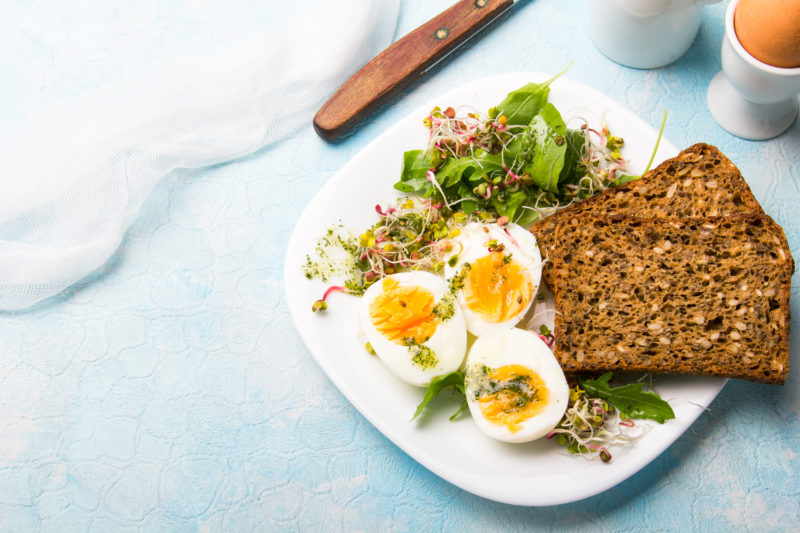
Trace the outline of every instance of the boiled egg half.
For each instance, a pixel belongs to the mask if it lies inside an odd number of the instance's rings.
[[[453,240],[453,251],[445,260],[445,275],[457,289],[456,294],[457,300],[464,314],[467,330],[476,337],[509,329],[516,325],[531,306],[541,278],[542,261],[535,237],[530,232],[515,224],[500,225],[474,222],[465,226]]]
[[[529,442],[546,435],[559,423],[567,407],[569,390],[563,371],[549,348],[535,333],[517,328],[513,328],[501,332],[483,336],[476,339],[467,356],[465,388],[469,409],[479,429],[494,439],[511,443]]]
[[[386,366],[400,379],[414,386],[427,386],[434,377],[456,370],[462,365],[466,351],[466,331],[463,316],[447,284],[442,278],[426,272],[407,272],[390,275],[374,283],[364,292],[359,313],[359,323],[368,343]]]

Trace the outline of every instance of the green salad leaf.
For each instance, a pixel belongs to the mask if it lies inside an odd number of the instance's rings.
[[[442,157],[434,151],[414,150],[405,152],[400,180],[393,185],[396,190],[425,197],[441,197],[447,203],[459,202],[459,209],[469,214],[481,209],[505,217],[522,225],[529,225],[539,218],[538,212],[528,207],[550,207],[569,203],[571,199],[564,195],[561,185],[574,181],[577,174],[580,154],[585,140],[583,131],[567,129],[564,121],[556,107],[546,102],[536,105],[537,113],[525,128],[510,134],[500,150],[492,152],[477,147],[462,157]],[[532,108],[528,105],[525,116]]]
[[[510,92],[502,102],[496,106],[496,112],[506,116],[509,124],[520,125],[528,125],[535,115],[537,115],[548,99],[549,93],[549,85],[552,80],[547,80],[549,81],[542,84],[530,83],[514,91]]]
[[[674,412],[669,404],[655,393],[643,390],[644,383],[633,383],[615,387],[608,385],[613,373],[609,372],[596,379],[579,379],[580,385],[586,392],[587,396],[600,398],[610,403],[628,418],[649,419],[662,423],[666,420],[675,418]]]
[[[535,184],[544,190],[557,193],[560,176],[565,163],[567,147],[566,126],[559,112],[552,103],[546,103],[542,108],[540,113],[535,116],[531,122],[531,133],[535,140],[536,150],[532,159],[525,167],[525,171],[529,173]]]
[[[481,175],[503,170],[503,154],[491,154],[479,149],[475,151],[474,155],[470,157],[452,158],[447,161],[436,173],[437,180],[443,188],[447,188],[456,185],[464,180],[479,183]]]
[[[432,155],[422,150],[413,150],[404,152],[401,180],[394,185],[396,189],[407,193],[420,191],[426,187],[430,187],[432,193],[432,187],[426,177],[427,171],[433,167]]]
[[[529,83],[511,92],[497,105],[484,114],[473,112],[459,114],[452,108],[434,107],[422,123],[430,130],[427,149],[405,152],[400,179],[394,184],[395,190],[429,199],[436,204],[442,204],[447,213],[460,211],[486,219],[503,217],[524,227],[561,208],[599,193],[609,187],[636,178],[625,174],[625,162],[620,152],[624,140],[610,134],[605,124],[599,132],[583,122],[578,129],[569,128],[558,109],[548,101],[551,83],[563,72],[542,83]],[[595,143],[591,131],[601,140]]]
[[[433,379],[427,389],[422,401],[418,406],[411,420],[416,419],[422,412],[427,404],[437,396],[445,387],[451,387],[464,396],[462,404],[458,410],[450,418],[451,421],[467,408],[467,402],[465,394],[465,376],[462,372],[455,371],[439,376]]]
[[[502,114],[506,116],[509,124],[518,125],[528,125],[536,114],[537,115],[547,102],[549,96],[550,86],[552,82],[562,75],[569,67],[568,68],[542,83],[529,83],[522,87],[514,91],[510,92],[502,102],[496,106],[495,110],[498,115]]]

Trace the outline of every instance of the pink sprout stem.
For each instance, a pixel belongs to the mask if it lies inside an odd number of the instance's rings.
[[[393,213],[397,210],[394,208],[389,208],[384,212],[380,205],[376,203],[375,208],[375,209],[378,214],[382,216],[387,216]]]
[[[553,335],[547,335],[547,336],[540,334],[538,334],[539,338],[550,348],[552,348],[554,343],[555,339]]]
[[[325,292],[321,300],[325,301],[332,292],[346,291],[347,290],[345,287],[341,286],[330,286]]]
[[[505,183],[505,185],[510,185],[517,181],[521,180],[521,177],[517,175],[509,168],[504,166],[504,170],[506,171],[507,175],[511,176],[512,179]]]
[[[605,137],[602,133],[597,130],[584,125],[585,129],[596,134],[599,138],[599,141],[601,145],[605,145]]]
[[[521,249],[520,245],[519,244],[516,239],[512,236],[508,229],[509,228],[504,227],[503,229],[511,241],[517,248]]]

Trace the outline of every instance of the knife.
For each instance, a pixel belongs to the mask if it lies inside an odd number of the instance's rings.
[[[407,86],[434,65],[510,8],[518,0],[461,0],[449,8],[396,42],[374,58],[343,84],[315,115],[313,123],[315,131],[325,140],[332,141],[347,132],[370,112],[398,91]]]

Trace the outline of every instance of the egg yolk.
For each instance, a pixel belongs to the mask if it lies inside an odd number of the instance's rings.
[[[522,312],[527,306],[532,296],[533,286],[525,269],[521,264],[501,252],[494,252],[486,256],[481,257],[472,263],[463,287],[463,294],[468,308],[482,319],[488,322],[495,323],[505,322]]]
[[[487,368],[484,375],[477,393],[477,398],[481,412],[486,420],[492,423],[504,426],[512,433],[519,432],[522,423],[542,412],[549,402],[549,391],[541,377],[531,369],[520,365],[506,365],[493,369]]]
[[[384,337],[393,342],[400,345],[421,344],[429,339],[434,334],[439,322],[439,316],[433,313],[435,303],[433,294],[424,288],[416,286],[402,286],[395,280],[385,278],[382,283],[382,292],[371,302],[369,310],[371,322]]]

